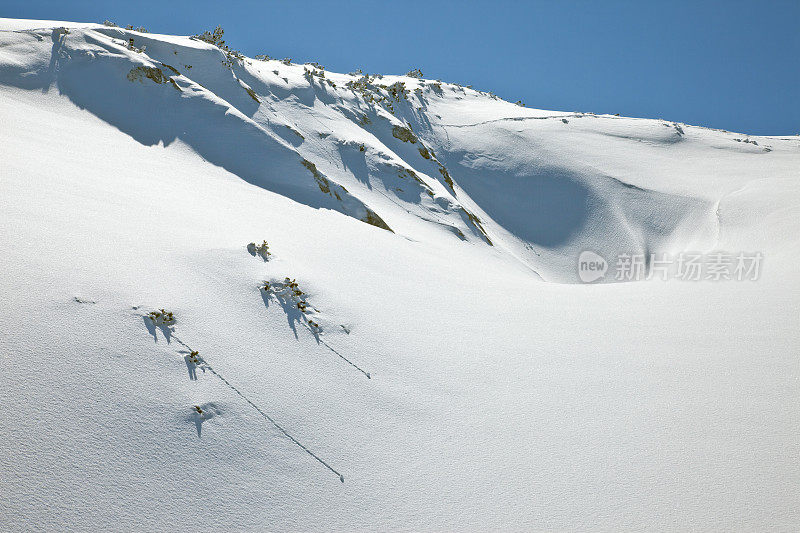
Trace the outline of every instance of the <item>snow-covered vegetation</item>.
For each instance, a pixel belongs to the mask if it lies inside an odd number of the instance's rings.
[[[405,75],[340,74],[263,55],[253,60],[228,47],[220,29],[191,37],[160,35],[115,25],[0,19],[0,269],[0,530],[482,530],[797,529],[800,525],[800,368],[799,363],[800,137],[757,137],[660,120],[532,109],[474,89],[425,78],[418,68]],[[684,276],[689,253],[707,260],[697,282]],[[736,280],[736,256],[760,261]],[[581,256],[598,276],[582,284]]]

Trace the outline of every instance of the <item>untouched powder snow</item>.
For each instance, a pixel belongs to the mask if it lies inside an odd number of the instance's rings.
[[[403,530],[796,530],[800,525],[800,276],[800,137],[755,137],[665,121],[523,108],[470,88],[414,77],[343,75],[309,65],[238,58],[195,38],[140,33],[103,25],[0,19],[0,268],[0,530]],[[651,256],[747,252],[764,256],[758,280],[618,282],[611,273],[597,283],[581,284],[577,259],[586,250],[613,262],[621,254]],[[174,323],[147,315],[162,308],[173,313]]]

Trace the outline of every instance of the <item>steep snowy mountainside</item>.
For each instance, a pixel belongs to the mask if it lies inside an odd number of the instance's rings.
[[[356,76],[328,73],[317,66],[239,59],[208,43],[187,38],[145,34],[111,27],[6,31],[6,62],[2,70],[8,82],[30,90],[56,87],[63,96],[147,145],[168,145],[179,138],[205,159],[254,184],[316,208],[329,208],[416,240],[444,232],[454,238],[493,246],[517,258],[546,280],[576,282],[575,258],[587,248],[610,258],[622,253],[649,253],[713,249],[721,232],[720,201],[730,192],[756,180],[773,160],[796,156],[797,143],[767,139],[760,144],[743,143],[741,136],[655,120],[529,110],[468,88],[405,76]],[[711,163],[726,182],[717,184],[691,162],[711,149]],[[794,177],[773,168],[769,180],[785,181]]]
[[[365,77],[324,72],[317,66],[233,57],[211,44],[186,37],[141,33],[95,24],[0,19],[0,468],[0,531],[276,531],[797,530],[800,525],[800,364],[800,278],[797,274],[800,144],[796,138],[754,137],[655,120],[527,109],[460,86],[404,76]],[[585,248],[604,254],[722,250],[763,253],[759,280],[576,284],[576,260]],[[176,321],[151,318],[163,307]]]

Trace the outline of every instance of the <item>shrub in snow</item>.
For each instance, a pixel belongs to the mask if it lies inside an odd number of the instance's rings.
[[[156,311],[152,311],[148,313],[148,317],[155,325],[162,326],[170,326],[175,324],[176,320],[173,313],[165,310],[163,308]]]
[[[342,186],[332,182],[329,180],[317,169],[315,164],[307,160],[303,159],[300,163],[311,172],[321,192],[335,198],[340,202],[342,202],[342,195],[339,194],[340,192],[345,195],[349,192]]]
[[[222,49],[227,49],[227,46],[223,38],[224,31],[219,25],[212,31],[206,31],[200,34],[194,35],[193,38],[209,43]]]
[[[226,55],[226,59],[221,62],[230,69],[234,60],[239,61],[243,60],[244,56],[238,51],[230,48],[223,39],[224,31],[219,25],[212,31],[206,31],[200,34],[191,36],[192,39],[203,41],[213,45],[220,49]]]
[[[269,245],[265,240],[259,245],[253,242],[252,242],[247,245],[247,251],[253,256],[259,256],[266,262],[272,254],[269,250]]]
[[[260,104],[260,100],[254,90],[239,80],[241,85],[252,99],[256,102]]]
[[[126,77],[131,82],[137,81],[144,82],[143,78],[147,78],[158,84],[163,84],[170,83],[176,90],[181,91],[174,79],[166,75],[160,68],[145,66],[143,65],[130,70]]]
[[[360,93],[363,98],[368,101],[372,98],[374,98],[372,92],[376,89],[372,84],[373,78],[368,75],[363,75],[357,79],[348,81],[345,86],[355,92]]]
[[[419,68],[415,68],[407,73],[406,76],[420,79],[424,76],[422,72]]]
[[[278,281],[269,282],[265,281],[261,289],[268,293],[273,294],[280,300],[289,305],[298,308],[306,319],[307,323],[309,319],[306,315],[314,311],[313,307],[306,301],[306,295],[300,288],[296,280],[286,277],[282,282]],[[319,329],[319,324],[313,323],[317,325],[310,327]]]
[[[449,173],[445,167],[439,163],[439,172],[441,173],[444,180],[447,184],[453,193],[455,194],[454,187],[454,183]]]
[[[483,226],[481,220],[477,216],[463,208],[461,208],[461,211],[465,217],[466,216],[471,223],[479,232],[485,241],[491,246],[494,246]]]
[[[104,26],[111,27],[117,27],[117,23],[116,25],[114,22],[107,20],[106,19],[103,23]]]
[[[515,102],[515,105],[517,105],[521,107],[525,107],[525,105],[521,100],[517,100],[519,101]]]
[[[413,133],[410,128],[395,125],[392,131],[392,135],[396,138],[404,142],[416,143],[417,139]]]
[[[143,53],[146,48],[145,46],[144,46],[140,48],[136,47],[134,43],[134,38],[130,37],[128,41],[128,44],[127,48],[138,53]]]
[[[397,82],[389,86],[378,84],[374,84],[374,80],[382,77],[378,75],[364,75],[357,79],[348,81],[344,86],[361,95],[364,100],[368,103],[375,103],[384,105],[387,110],[393,114],[394,110],[392,102],[398,102],[402,99],[406,99],[409,92],[405,87],[404,82]],[[385,90],[387,94],[382,94],[380,90]]]
[[[301,313],[291,320],[304,321],[309,330],[314,334],[318,341],[325,346],[355,369],[362,373],[369,379],[371,379],[370,373],[365,371],[344,356],[319,337],[322,332],[322,326],[308,315],[312,315],[318,311],[306,300],[306,296],[300,288],[296,280],[292,278],[285,277],[283,281],[265,281],[261,289],[271,295],[275,295],[283,307],[288,316],[292,316],[289,309],[296,308]],[[206,368],[211,368],[206,364]]]
[[[390,96],[398,102],[402,99],[407,99],[408,94],[409,92],[406,88],[403,82],[398,81],[391,85],[386,87],[386,89]]]
[[[314,76],[325,79],[325,74],[324,70],[308,69],[304,67],[304,77],[310,82],[312,81]]]

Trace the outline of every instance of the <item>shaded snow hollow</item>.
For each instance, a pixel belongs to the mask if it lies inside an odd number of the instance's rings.
[[[471,88],[404,76],[363,77],[325,72],[317,66],[232,58],[204,41],[88,24],[0,19],[0,219],[0,291],[0,442],[0,529],[307,530],[797,529],[798,517],[800,406],[798,257],[800,138],[754,137],[664,121],[522,108]],[[577,259],[587,249],[611,260],[619,254],[760,252],[765,259],[759,281],[578,284]],[[162,308],[174,313],[175,324],[154,323],[146,313]],[[250,246],[267,240],[271,256]]]

